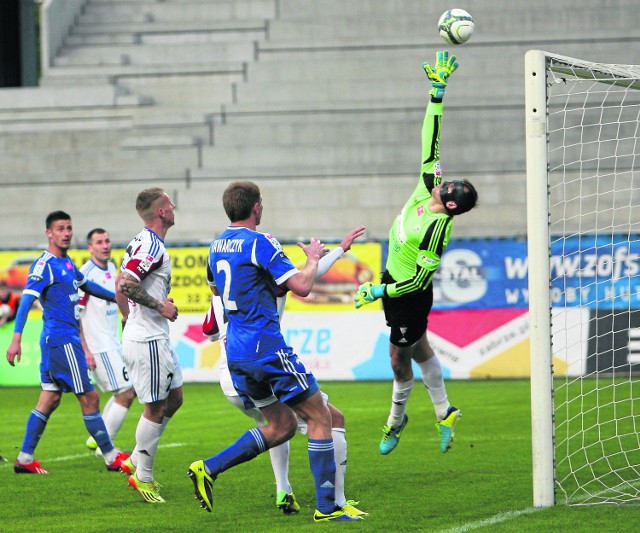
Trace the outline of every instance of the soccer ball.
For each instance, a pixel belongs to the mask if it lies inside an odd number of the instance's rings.
[[[474,30],[474,22],[472,16],[466,11],[462,9],[450,9],[443,13],[438,22],[438,28],[440,35],[444,41],[450,44],[457,45],[462,44],[469,40]]]

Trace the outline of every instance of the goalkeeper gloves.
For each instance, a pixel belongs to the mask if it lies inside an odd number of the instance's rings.
[[[385,289],[385,285],[374,285],[370,282],[366,282],[359,287],[354,298],[356,310],[361,307],[368,303],[370,303],[383,296]]]
[[[456,56],[453,55],[449,56],[449,51],[437,51],[435,67],[432,68],[429,63],[423,63],[422,66],[432,85],[432,89],[429,93],[435,98],[441,100],[444,96],[445,91],[448,79],[458,67],[456,60]]]

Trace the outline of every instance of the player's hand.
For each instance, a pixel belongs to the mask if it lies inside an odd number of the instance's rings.
[[[456,55],[450,55],[448,51],[437,51],[435,67],[432,67],[428,62],[421,64],[430,81],[432,86],[430,94],[439,99],[443,98],[449,77],[455,72],[459,65],[456,61]]]
[[[359,237],[363,235],[365,231],[365,226],[361,225],[351,230],[343,239],[340,246],[346,253],[350,248],[354,240]]]
[[[96,367],[96,363],[94,355],[88,351],[85,351],[85,356],[87,364],[90,370],[94,371]]]
[[[317,261],[325,255],[328,251],[325,245],[320,241],[313,238],[309,242],[308,246],[301,242],[296,243],[304,252],[307,258]]]
[[[167,298],[162,302],[162,306],[159,310],[160,314],[164,317],[168,319],[169,321],[173,322],[177,319],[178,315],[178,310],[177,306],[173,302],[173,298]]]
[[[356,309],[357,309],[382,297],[384,294],[385,285],[374,285],[370,282],[366,282],[359,287],[354,297],[355,305]]]
[[[21,344],[20,339],[16,339],[15,333],[14,337],[7,351],[6,356],[8,362],[11,366],[15,366],[15,361],[20,362],[21,360]]]

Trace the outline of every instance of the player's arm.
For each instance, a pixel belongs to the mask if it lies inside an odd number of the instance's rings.
[[[303,297],[309,294],[317,275],[319,259],[327,252],[324,244],[317,240],[311,239],[310,245],[305,245],[299,241],[297,245],[304,251],[307,258],[304,268],[299,270],[286,280],[286,287],[295,294]]]
[[[107,301],[116,302],[115,293],[112,292],[106,289],[101,285],[85,278],[85,281],[79,285],[83,291],[91,295],[102,299]]]
[[[340,245],[321,257],[318,264],[318,270],[316,275],[316,279],[320,278],[329,271],[329,270],[335,263],[339,259],[350,249],[352,244],[355,239],[363,235],[365,231],[365,226],[361,225],[351,230],[342,240]]]
[[[126,324],[129,314],[129,307],[128,298],[118,290],[119,281],[122,273],[119,273],[116,278],[116,284],[115,282],[116,290],[115,297],[116,303],[122,316],[122,327],[124,328]]]
[[[141,281],[126,270],[121,273],[117,284],[116,291],[119,292],[128,299],[138,304],[157,311],[164,317],[172,321],[176,321],[178,314],[177,306],[173,303],[173,298],[166,298],[162,301],[160,301],[150,295],[141,285]]]
[[[16,315],[14,326],[14,333],[9,347],[6,354],[7,360],[11,366],[15,366],[15,361],[21,362],[21,341],[22,333],[26,324],[29,311],[37,296],[36,294],[25,290],[23,293]]]
[[[421,174],[423,182],[429,192],[441,182],[441,176],[439,167],[440,151],[439,147],[443,109],[443,100],[448,80],[458,66],[455,56],[450,56],[446,50],[437,52],[435,67],[431,67],[430,63],[423,63],[423,68],[431,84],[430,99],[428,103],[422,127],[422,159]]]
[[[83,330],[83,323],[81,318],[79,325],[79,330],[81,343],[83,350],[85,354],[85,358],[89,369],[94,370],[96,366],[95,358],[94,357],[86,342]],[[82,317],[82,310],[81,315]]]
[[[432,281],[435,273],[440,263],[442,255],[449,241],[452,219],[435,220],[426,232],[417,254],[415,271],[412,277],[389,284],[374,285],[370,281],[360,286],[354,297],[356,309],[364,305],[384,296],[395,298],[411,293],[425,290]]]

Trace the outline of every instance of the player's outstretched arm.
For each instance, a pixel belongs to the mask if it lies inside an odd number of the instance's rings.
[[[331,268],[350,248],[354,240],[364,234],[365,226],[361,225],[351,230],[343,239],[340,245],[326,254],[320,259],[316,276],[316,279],[319,279],[327,273]]]
[[[340,246],[343,250],[345,252],[349,250],[352,244],[356,239],[364,234],[366,229],[364,225],[360,225],[349,232],[343,239]]]
[[[449,55],[448,51],[437,51],[435,66],[433,67],[427,62],[423,63],[422,66],[430,81],[432,86],[430,93],[434,99],[440,101],[443,99],[449,78],[455,71],[459,65],[456,61],[456,55]]]
[[[317,240],[312,238],[309,245],[305,245],[300,242],[296,244],[304,251],[307,258],[304,268],[292,276],[285,282],[288,289],[292,291],[296,295],[304,297],[308,295],[316,278],[320,258],[324,256],[327,251],[323,243]]]

